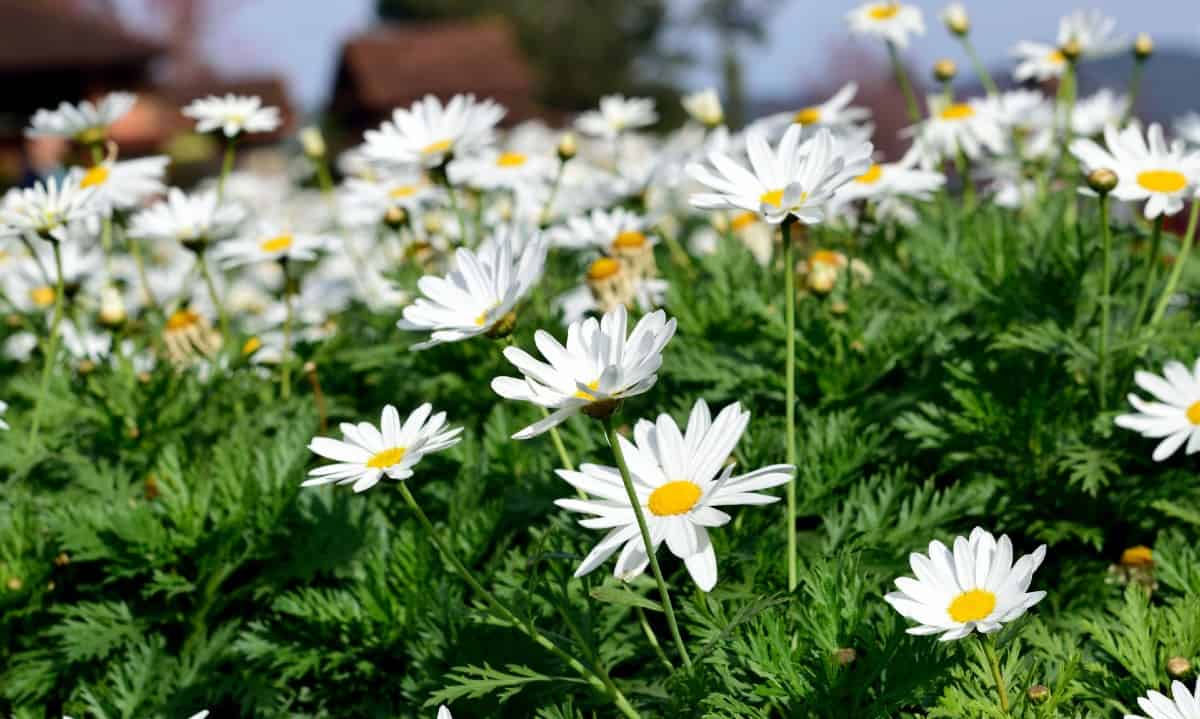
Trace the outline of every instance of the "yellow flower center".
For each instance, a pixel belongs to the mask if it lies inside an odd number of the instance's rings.
[[[105,127],[92,127],[81,131],[75,136],[76,141],[80,144],[86,145],[99,143],[105,141],[107,134]]]
[[[881,179],[882,171],[880,164],[873,164],[867,171],[856,179],[857,182],[863,184],[875,184]]]
[[[400,463],[406,452],[406,448],[402,447],[394,447],[384,450],[373,455],[366,463],[366,467],[376,469],[385,469]]]
[[[690,511],[699,500],[702,494],[701,488],[693,482],[684,480],[678,480],[664,484],[656,489],[649,497],[648,506],[651,512],[657,516],[669,516],[683,514]]]
[[[256,336],[252,336],[246,340],[242,347],[241,351],[243,356],[249,356],[262,347],[262,341]]]
[[[755,223],[758,218],[756,214],[751,212],[741,212],[732,219],[731,224],[735,231],[739,231]]]
[[[1138,174],[1137,183],[1143,188],[1152,192],[1165,193],[1173,193],[1183,190],[1187,185],[1187,178],[1182,173],[1171,170],[1148,170]]]
[[[50,305],[55,301],[56,293],[53,287],[43,286],[29,290],[29,296],[32,302],[39,307],[46,307]]]
[[[260,248],[265,252],[280,252],[289,249],[293,243],[293,235],[289,233],[270,238],[265,240],[260,243]]]
[[[1153,564],[1153,557],[1151,548],[1141,545],[1128,548],[1123,551],[1120,563],[1125,566],[1148,566]]]
[[[416,185],[403,185],[392,189],[389,193],[390,198],[399,199],[414,195],[418,189]]]
[[[781,188],[763,193],[760,197],[760,203],[767,204],[779,208],[782,203],[784,192]]]
[[[1190,405],[1186,411],[1186,415],[1189,421],[1194,425],[1200,425],[1200,400]]]
[[[807,107],[795,113],[792,122],[803,125],[808,125],[818,123],[821,118],[821,112],[819,107]]]
[[[593,262],[587,272],[587,279],[596,281],[610,278],[618,274],[621,268],[620,262],[612,258],[602,257]]]
[[[1046,61],[1055,65],[1060,65],[1065,63],[1066,59],[1063,53],[1060,50],[1056,49],[1047,54]]]
[[[80,188],[87,188],[103,185],[107,180],[110,175],[110,169],[101,163],[87,170],[80,182]]]
[[[422,153],[428,155],[436,154],[445,152],[451,148],[453,141],[449,139],[443,139],[429,144],[421,150]]]
[[[892,18],[899,12],[900,8],[898,3],[893,2],[884,4],[878,4],[871,7],[868,12],[868,16],[874,20],[881,21],[887,20]]]
[[[944,120],[961,120],[970,118],[975,115],[975,111],[973,107],[965,103],[954,103],[944,108],[939,114],[940,118]]]
[[[496,165],[502,167],[519,167],[525,164],[528,159],[525,154],[514,152],[506,152],[498,156],[496,161]]]
[[[821,264],[835,267],[842,264],[843,257],[837,252],[830,250],[818,250],[813,252],[810,258],[810,264]]]
[[[633,230],[629,230],[619,233],[613,243],[613,249],[637,249],[643,247],[646,243],[647,239],[645,235],[639,231]]]
[[[591,393],[594,392],[598,389],[599,383],[598,379],[590,382],[586,385],[588,388],[592,392],[587,392],[582,390],[575,392],[573,396],[577,398],[588,400],[595,400],[595,395]]]
[[[165,326],[167,330],[174,331],[182,330],[197,325],[200,321],[200,317],[197,313],[187,309],[181,309],[173,313],[168,319]]]
[[[996,603],[996,597],[992,592],[980,589],[974,589],[962,593],[953,600],[948,609],[948,613],[952,620],[962,623],[979,621],[987,617],[994,610]]]

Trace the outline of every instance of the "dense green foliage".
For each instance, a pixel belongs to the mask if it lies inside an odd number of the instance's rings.
[[[1095,204],[1066,187],[1023,213],[943,199],[925,206],[914,228],[858,232],[814,228],[802,248],[831,247],[865,260],[873,281],[802,298],[799,307],[800,587],[787,593],[782,505],[737,508],[733,523],[713,532],[722,580],[709,595],[697,591],[676,559],[661,551],[695,667],[669,669],[643,630],[645,625],[677,668],[651,578],[623,586],[603,569],[579,581],[571,574],[599,534],[579,527],[551,501],[569,494],[548,436],[517,443],[509,435],[538,417],[534,408],[500,400],[487,388],[492,376],[512,373],[495,343],[482,339],[412,354],[393,317],[356,308],[343,316],[333,339],[301,350],[317,369],[283,402],[274,379],[238,360],[204,378],[162,367],[146,376],[121,361],[53,376],[42,436],[32,445],[26,426],[40,378],[36,363],[0,365],[0,396],[9,400],[11,431],[0,434],[0,713],[13,716],[181,717],[207,706],[218,716],[433,717],[437,703],[450,702],[456,717],[607,717],[616,710],[562,663],[486,609],[442,561],[388,479],[361,496],[340,487],[300,488],[320,421],[374,420],[386,402],[406,411],[427,400],[467,429],[464,443],[424,460],[408,485],[481,582],[575,658],[605,667],[644,717],[1000,717],[976,639],[947,643],[904,633],[907,623],[880,599],[894,577],[908,573],[907,555],[979,525],[1011,535],[1019,553],[1047,542],[1049,557],[1032,582],[1049,596],[998,639],[1015,717],[1116,717],[1146,691],[1168,685],[1170,657],[1200,662],[1200,507],[1191,459],[1150,462],[1151,442],[1112,426],[1136,368],[1157,369],[1166,358],[1193,359],[1200,334],[1190,310],[1173,311],[1153,329],[1131,330],[1145,265],[1145,229],[1127,225],[1115,236],[1114,367],[1107,397],[1098,396],[1096,371],[1100,246]],[[755,416],[735,458],[747,468],[784,458],[782,273],[761,269],[738,243],[726,237],[715,254],[681,267],[662,249],[658,261],[672,287],[665,309],[680,322],[655,388],[622,407],[621,423],[667,411],[681,420],[697,397],[716,407],[740,400]],[[578,280],[583,267],[553,254],[544,281],[521,311],[515,342],[528,348],[538,327],[561,333],[549,299]],[[575,460],[611,464],[598,422],[575,416],[563,434]],[[1142,573],[1110,570],[1127,546],[1153,546],[1153,590]],[[155,335],[157,318],[123,329],[137,343]],[[1024,693],[1034,683],[1050,687],[1050,702],[1034,706]]]

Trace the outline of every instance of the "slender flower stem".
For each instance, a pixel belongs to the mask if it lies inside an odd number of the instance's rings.
[[[986,91],[989,96],[994,96],[998,94],[998,88],[986,67],[981,61],[973,45],[967,36],[963,35],[961,39],[964,49],[976,72],[979,76],[981,82]]]
[[[663,664],[667,671],[673,673],[675,668],[665,653],[658,639],[649,623],[645,610],[639,606],[634,606],[638,616],[640,625],[647,640],[651,645],[659,659]]]
[[[1103,267],[1101,305],[1101,327],[1098,350],[1098,381],[1099,403],[1102,410],[1106,407],[1107,397],[1108,348],[1110,324],[1111,286],[1111,230],[1109,220],[1109,196],[1106,192],[1100,195],[1100,219],[1102,227],[1102,239]]]
[[[590,669],[558,647],[535,628],[522,621],[496,597],[479,583],[469,569],[463,564],[442,539],[409,490],[406,482],[401,481],[397,484],[406,503],[440,554],[455,570],[469,587],[494,611],[532,640],[566,663],[596,689],[608,695],[626,719],[639,719],[639,715],[601,667]]]
[[[324,156],[313,160],[314,165],[319,187],[322,194],[327,197],[332,195],[334,187],[330,171]]]
[[[1076,65],[1074,61],[1068,61],[1059,83],[1057,98],[1058,104],[1062,111],[1061,128],[1063,156],[1069,157],[1068,148],[1073,130],[1073,115],[1076,96]]]
[[[102,224],[101,242],[104,259],[105,279],[111,281],[112,277],[112,250],[113,228],[113,221],[111,212],[104,217]]]
[[[560,160],[550,192],[541,210],[540,219],[543,224],[549,224],[551,216],[551,211],[559,190],[568,160],[564,159]]]
[[[1187,228],[1179,254],[1176,258],[1166,285],[1147,326],[1152,326],[1161,320],[1165,313],[1171,297],[1182,274],[1183,268],[1192,249],[1197,227],[1197,222],[1200,217],[1200,198],[1193,199]]]
[[[981,643],[987,658],[988,665],[996,686],[999,706],[1002,712],[1006,714],[1010,713],[1010,705],[1005,682],[1000,666],[999,659],[996,652],[994,635],[989,635],[986,639],[981,636]]]
[[[281,399],[286,400],[290,398],[290,358],[292,339],[292,330],[294,314],[293,289],[293,282],[286,259],[282,262],[284,274],[284,288],[283,297],[286,311],[283,329],[283,347],[280,361],[281,365]]]
[[[41,412],[48,389],[49,379],[57,353],[59,340],[59,330],[63,314],[64,297],[65,293],[61,254],[58,240],[51,241],[56,267],[56,278],[55,303],[48,341],[39,393],[35,403],[30,435],[30,446],[36,444],[41,418]]]
[[[573,471],[575,468],[573,463],[560,434],[557,430],[557,427],[552,427],[549,431],[560,460],[564,468]],[[540,407],[544,417],[548,417],[550,413],[548,409],[544,407]]]
[[[457,197],[457,193],[447,178],[444,178],[444,185],[449,196],[450,207],[456,216],[459,226],[460,232],[459,243],[463,246],[468,246],[468,224]]]
[[[311,386],[314,399],[314,403],[318,413],[319,426],[319,430],[323,433],[327,431],[327,419],[328,415],[326,403],[320,382],[315,362],[310,361],[305,363],[303,369],[307,376]]]
[[[1132,329],[1135,331],[1141,326],[1144,315],[1149,306],[1149,302],[1157,276],[1157,269],[1159,261],[1165,215],[1161,213],[1154,221],[1150,255],[1147,262],[1145,283],[1140,301],[1135,315]]]
[[[145,301],[150,309],[156,311],[159,309],[156,298],[153,293],[142,254],[139,240],[135,238],[126,236],[130,251],[134,258]]]
[[[204,253],[201,251],[196,254],[197,265],[207,288],[212,303],[218,314],[220,329],[223,337],[227,338],[229,329],[227,315],[218,295],[214,281],[208,268]]]
[[[791,239],[791,227],[795,221],[789,218],[782,223],[781,228],[783,251],[785,294],[784,298],[786,351],[785,373],[786,395],[786,455],[788,464],[796,466],[795,417],[795,320],[796,302],[794,250]],[[797,585],[797,546],[796,523],[797,503],[795,482],[789,482],[786,488],[787,506],[786,514],[788,583],[789,591],[793,591]]]
[[[639,527],[644,547],[654,576],[658,585],[661,601],[670,631],[678,652],[685,665],[690,668],[692,662],[681,637],[666,582],[662,573],[641,504],[637,494],[620,443],[613,416],[603,419],[606,435],[612,450]]]
[[[234,166],[236,150],[236,138],[230,138],[226,144],[221,170],[218,180],[217,191],[217,201],[219,205],[223,198],[226,179],[231,172]]]
[[[1133,116],[1138,95],[1139,95],[1144,68],[1145,60],[1136,58],[1130,79],[1128,104],[1122,118],[1121,125],[1124,126],[1128,124]]]
[[[918,103],[909,79],[900,60],[898,50],[894,42],[888,40],[887,45],[890,58],[897,81],[904,95],[909,118],[914,123],[920,122],[921,114]]]

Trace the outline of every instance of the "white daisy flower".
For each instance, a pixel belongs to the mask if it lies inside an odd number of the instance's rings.
[[[725,525],[732,517],[717,507],[770,504],[780,499],[758,491],[788,483],[794,472],[792,465],[773,465],[733,477],[735,463],[728,461],[751,417],[736,403],[725,407],[714,420],[706,403],[700,399],[694,406],[684,432],[669,415],[660,415],[655,423],[640,419],[634,429],[634,444],[617,435],[656,551],[664,540],[671,552],[682,560],[699,589],[709,592],[717,582],[717,562],[707,529]],[[583,463],[579,471],[556,470],[561,478],[596,499],[559,499],[555,503],[564,509],[593,516],[579,521],[585,528],[610,530],[575,571],[576,578],[590,573],[620,549],[613,575],[628,581],[643,573],[649,561],[635,515],[618,468]]]
[[[55,260],[52,248],[44,244],[36,246],[36,256],[31,255],[23,257],[7,272],[0,277],[0,286],[9,301],[23,312],[48,312],[53,308],[56,298]],[[69,239],[59,244],[59,257],[61,261],[64,287],[68,296],[81,292],[86,294],[96,289],[100,281],[104,258],[98,243],[85,243]]]
[[[426,403],[414,410],[402,425],[396,407],[388,405],[383,409],[379,428],[367,422],[340,424],[344,440],[316,436],[309,444],[310,451],[337,463],[314,468],[301,486],[314,486],[332,483],[353,485],[354,492],[362,492],[374,486],[385,475],[392,479],[403,480],[412,476],[414,467],[426,455],[451,447],[461,440],[462,427],[448,429],[444,411],[432,415],[432,405]]]
[[[724,120],[723,110],[719,94],[713,87],[701,91],[684,95],[681,101],[682,106],[691,118],[703,125],[710,127],[715,127],[723,124]]]
[[[453,160],[447,168],[452,184],[464,184],[482,190],[504,189],[513,191],[528,190],[547,183],[553,178],[558,166],[557,161],[551,156],[512,151],[489,149],[472,156]]]
[[[233,138],[243,133],[271,132],[277,129],[282,123],[278,107],[263,106],[261,98],[254,96],[241,96],[228,94],[223,97],[212,95],[194,100],[182,110],[184,115],[197,121],[196,131],[202,133],[220,131],[228,138]]]
[[[421,350],[441,343],[460,341],[481,335],[510,329],[513,318],[508,315],[517,304],[541,278],[547,250],[547,242],[539,234],[528,240],[517,237],[515,230],[503,229],[476,252],[460,247],[455,254],[457,269],[442,277],[427,274],[417,282],[423,296],[404,309],[404,318],[396,324],[400,329],[431,332],[430,340],[413,345],[412,350]]]
[[[5,196],[0,215],[0,222],[31,239],[37,237],[63,242],[68,238],[71,225],[87,220],[98,211],[93,199],[95,188],[82,188],[76,179],[68,177],[61,180],[51,177],[46,180],[37,182],[34,187],[10,190]]]
[[[1138,412],[1119,416],[1114,420],[1117,426],[1133,430],[1148,438],[1163,438],[1152,454],[1154,461],[1164,461],[1186,443],[1186,454],[1191,455],[1200,450],[1200,358],[1191,371],[1179,361],[1168,361],[1161,376],[1145,371],[1135,372],[1135,384],[1151,394],[1156,401],[1146,401],[1134,393],[1128,394],[1128,400]]]
[[[801,145],[802,126],[794,124],[788,128],[778,146],[772,150],[760,129],[746,132],[746,147],[750,168],[723,153],[713,152],[708,154],[708,165],[693,162],[686,170],[691,177],[715,192],[692,194],[690,204],[701,209],[737,209],[759,213],[768,223],[779,224],[791,215],[806,224],[820,223],[824,217],[824,208],[839,188],[869,170],[873,147],[868,143],[837,143],[827,128],[818,129],[815,136]]]
[[[441,191],[418,171],[403,172],[389,172],[370,178],[346,178],[339,193],[339,213],[344,224],[354,227],[374,227],[382,223],[389,222],[405,213],[411,214],[441,197]]]
[[[851,81],[837,91],[833,96],[821,103],[806,107],[798,111],[775,114],[758,121],[753,125],[763,125],[771,136],[793,123],[808,127],[827,127],[833,130],[841,130],[866,120],[870,117],[870,112],[867,108],[849,106],[857,92],[858,84]]]
[[[445,705],[439,706],[437,717],[436,719],[453,719],[449,709]]]
[[[1082,57],[1087,58],[1107,55],[1120,51],[1127,41],[1115,35],[1116,20],[1105,16],[1101,10],[1077,10],[1061,18],[1058,31],[1057,40],[1059,48],[1071,42],[1077,44]]]
[[[611,210],[596,209],[587,214],[568,218],[566,224],[548,230],[548,236],[556,247],[575,249],[596,248],[610,255],[615,248],[625,246],[640,246],[647,241],[646,232],[648,225],[647,219],[643,215],[618,207]]]
[[[1013,78],[1019,82],[1034,80],[1041,82],[1061,76],[1067,67],[1067,59],[1058,47],[1035,42],[1021,41],[1014,46],[1011,53],[1019,61],[1013,72]]]
[[[274,221],[266,220],[258,222],[253,233],[247,236],[222,242],[216,259],[226,268],[265,262],[300,261],[311,261],[316,259],[318,252],[326,247],[329,241],[323,236],[295,232]]]
[[[940,641],[958,640],[976,631],[985,634],[999,631],[1004,624],[1014,621],[1045,596],[1045,591],[1027,592],[1033,574],[1045,558],[1046,546],[1041,544],[1032,554],[1023,556],[1014,563],[1012,545],[1006,534],[997,541],[991,533],[976,527],[968,539],[960,536],[955,539],[952,552],[937,539],[929,544],[929,555],[910,553],[910,565],[916,577],[900,577],[894,581],[900,591],[888,593],[883,599],[904,616],[920,624],[907,630],[909,634],[921,635],[940,634]]]
[[[957,35],[964,35],[968,33],[970,26],[970,21],[968,12],[961,2],[953,2],[948,5],[939,13],[939,17],[948,30]]]
[[[1072,115],[1072,131],[1078,137],[1092,137],[1098,135],[1109,125],[1120,126],[1129,105],[1129,96],[1115,92],[1108,88],[1102,88],[1094,94],[1076,101]]]
[[[96,103],[84,101],[75,106],[63,101],[56,110],[40,109],[31,118],[30,125],[25,131],[26,136],[55,136],[69,138],[84,144],[100,143],[106,139],[109,127],[128,112],[136,102],[136,94],[124,92],[114,92],[106,95]]]
[[[152,156],[133,160],[121,161],[107,159],[89,168],[72,168],[69,176],[84,189],[94,189],[93,200],[98,212],[107,217],[115,210],[125,210],[140,206],[147,199],[165,192],[166,188],[164,180],[167,166],[170,160],[167,156]]]
[[[997,115],[996,105],[980,98],[961,102],[950,102],[942,94],[928,96],[930,116],[919,124],[906,129],[903,133],[915,137],[906,159],[917,163],[925,169],[934,169],[947,159],[954,158],[960,150],[972,161],[979,160],[985,153],[1000,154],[1007,148],[1006,135]]]
[[[922,14],[918,7],[893,1],[878,1],[865,3],[847,14],[846,19],[852,34],[879,37],[901,48],[907,47],[910,36],[922,35],[926,32]]]
[[[1175,140],[1169,146],[1165,141],[1162,126],[1157,123],[1150,125],[1145,139],[1136,124],[1120,130],[1110,125],[1104,131],[1105,149],[1087,138],[1075,139],[1069,149],[1080,161],[1087,172],[1099,169],[1109,169],[1117,173],[1118,184],[1111,194],[1118,200],[1133,202],[1145,201],[1144,214],[1147,219],[1154,219],[1161,215],[1174,215],[1183,209],[1185,200],[1200,179],[1200,152],[1187,153],[1183,141]]]
[[[391,121],[386,121],[376,130],[368,130],[365,134],[364,154],[371,160],[390,165],[418,165],[431,168],[440,166],[452,157],[466,157],[493,143],[494,128],[507,111],[492,100],[477,101],[474,95],[456,95],[444,106],[434,95],[427,95],[407,109],[395,109]]]
[[[612,140],[623,132],[653,125],[658,119],[654,100],[650,98],[627,98],[622,95],[617,94],[601,97],[598,110],[590,110],[581,114],[575,121],[575,125],[583,134],[608,140]]]
[[[498,377],[491,382],[492,389],[502,397],[530,402],[554,410],[549,416],[512,435],[516,439],[527,439],[548,431],[578,412],[597,412],[611,409],[616,402],[646,392],[657,380],[657,371],[662,363],[662,351],[675,332],[676,322],[660,310],[643,316],[627,338],[627,313],[624,306],[618,306],[604,315],[600,321],[590,318],[569,325],[565,349],[549,332],[538,330],[535,334],[535,343],[547,362],[537,360],[520,348],[507,347],[504,356],[523,373],[524,378]]]
[[[0,399],[0,430],[8,430],[11,428],[2,418],[8,407],[7,403]]]
[[[916,220],[915,213],[902,199],[926,200],[945,185],[946,177],[940,172],[914,168],[903,162],[872,164],[868,170],[837,191],[832,208],[832,212],[838,212],[851,203],[861,200],[870,200],[876,203],[875,210],[876,219],[881,220],[893,218],[908,224]]]
[[[224,239],[234,232],[244,213],[237,205],[219,202],[215,193],[211,191],[202,192],[189,195],[176,188],[170,188],[166,198],[134,215],[130,225],[130,235],[135,238],[162,241],[176,241],[188,246],[203,245]]]
[[[1151,691],[1144,697],[1139,697],[1137,701],[1139,706],[1146,716],[1125,714],[1124,719],[1200,719],[1200,681],[1198,681],[1195,690],[1189,691],[1185,684],[1179,681],[1173,681],[1171,687],[1171,697],[1156,691]]]

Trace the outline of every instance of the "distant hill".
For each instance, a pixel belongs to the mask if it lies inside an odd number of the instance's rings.
[[[1147,120],[1168,123],[1173,119],[1189,111],[1200,111],[1200,94],[1196,91],[1200,78],[1200,52],[1177,48],[1158,49],[1147,62],[1137,103],[1139,116]],[[1127,90],[1134,61],[1128,54],[1084,63],[1080,67],[1081,91],[1086,95],[1106,85],[1123,92]]]

